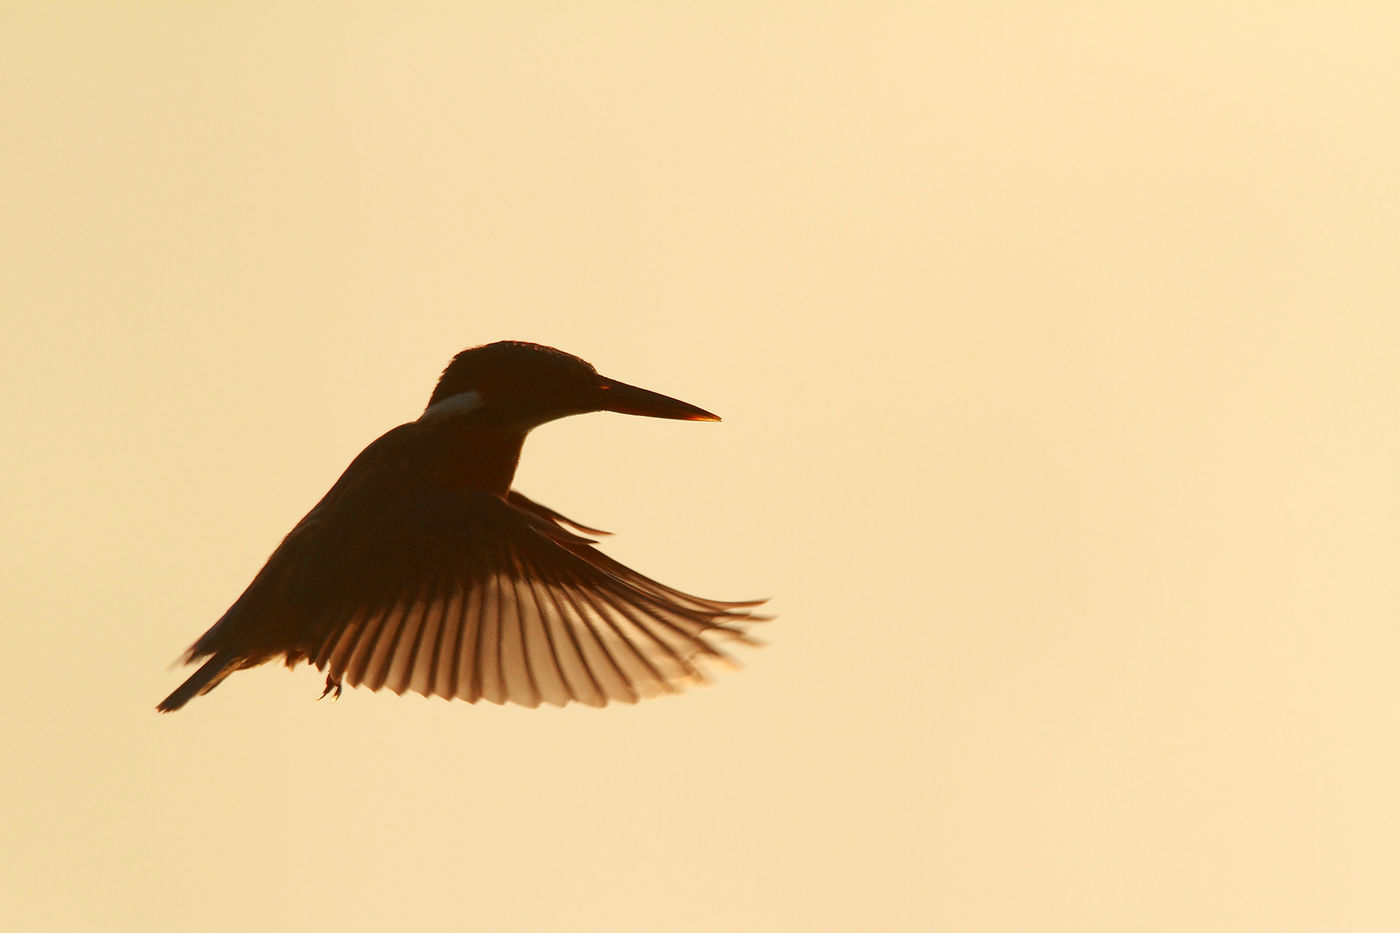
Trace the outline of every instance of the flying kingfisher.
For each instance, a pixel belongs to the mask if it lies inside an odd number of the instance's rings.
[[[764,600],[728,602],[690,596],[635,572],[601,553],[587,535],[607,534],[573,521],[510,488],[527,432],[551,420],[596,410],[691,421],[720,421],[716,415],[679,400],[603,377],[588,362],[558,350],[526,342],[505,341],[463,350],[446,366],[421,417],[388,431],[359,454],[320,502],[287,535],[242,595],[181,659],[204,664],[156,708],[170,712],[214,688],[235,671],[281,659],[290,667],[304,661],[327,673],[324,696],[346,685],[527,706],[632,702],[706,680],[707,663],[731,663],[720,640],[754,644],[744,625],[767,618],[751,611]]]

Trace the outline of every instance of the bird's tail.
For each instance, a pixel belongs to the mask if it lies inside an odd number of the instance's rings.
[[[179,687],[156,707],[157,711],[168,712],[178,710],[194,697],[207,693],[240,667],[238,660],[234,655],[221,651],[216,653]]]

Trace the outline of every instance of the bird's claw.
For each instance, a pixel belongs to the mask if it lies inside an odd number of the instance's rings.
[[[322,694],[318,699],[323,699],[328,695],[332,695],[333,700],[338,699],[342,692],[342,688],[341,683],[329,674],[326,679],[325,687]]]

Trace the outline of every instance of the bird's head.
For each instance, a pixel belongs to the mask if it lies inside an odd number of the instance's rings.
[[[456,411],[479,411],[482,416],[528,428],[562,417],[594,411],[607,411],[680,420],[719,421],[718,416],[685,402],[601,376],[592,365],[577,357],[546,346],[518,341],[504,341],[467,349],[457,354],[441,375],[425,413]]]

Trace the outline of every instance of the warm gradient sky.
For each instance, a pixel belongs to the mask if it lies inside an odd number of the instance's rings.
[[[4,768],[0,776],[0,928],[19,931],[473,930],[488,931],[1390,931],[1400,928],[1400,167],[1400,16],[1351,4],[1172,4],[1169,11],[1125,12],[1115,5],[861,4],[10,4],[0,14],[0,292],[6,449]],[[528,443],[518,485],[548,505],[616,532],[608,553],[675,586],[716,597],[773,596],[769,646],[713,687],[631,708],[528,711],[355,692],[317,704],[321,679],[310,669],[245,672],[172,717],[151,709],[184,676],[166,666],[235,599],[270,550],[370,439],[415,415],[453,352],[500,337],[543,341],[586,357],[607,374],[719,411],[718,426],[597,415],[546,426]]]

